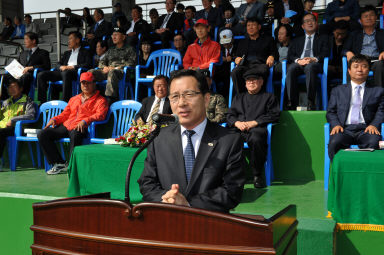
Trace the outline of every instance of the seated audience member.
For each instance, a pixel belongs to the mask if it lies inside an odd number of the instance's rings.
[[[144,98],[142,102],[142,106],[138,112],[135,117],[135,122],[138,124],[142,124],[146,123],[153,124],[152,120],[152,116],[157,113],[162,114],[172,114],[172,112],[169,101],[168,96],[168,86],[169,78],[165,76],[161,75],[157,75],[153,80],[153,88],[155,95],[153,96]]]
[[[343,52],[346,56],[348,61],[356,54],[361,54],[366,56],[372,61],[376,61],[371,65],[371,70],[373,70],[374,78],[374,82],[375,86],[379,86],[384,87],[384,31],[380,29],[376,29],[376,22],[377,18],[376,9],[372,6],[367,6],[361,9],[360,20],[362,26],[362,30],[358,30],[351,32],[343,47]]]
[[[9,84],[7,86],[8,95],[11,96],[6,100],[2,101],[0,113],[0,156],[2,157],[3,152],[7,141],[7,136],[14,136],[14,129],[16,121],[25,120],[30,120],[35,118],[35,108],[33,104],[33,100],[24,94],[23,93],[23,88],[19,82],[16,79],[10,78],[11,79],[5,83]],[[2,167],[2,163],[0,169],[0,171]]]
[[[287,59],[290,64],[287,69],[286,84],[288,98],[287,107],[291,110],[295,110],[299,103],[299,90],[297,77],[302,74],[305,74],[308,101],[307,110],[315,110],[315,103],[317,84],[317,74],[322,73],[323,61],[329,54],[328,37],[317,34],[317,24],[316,17],[312,14],[305,14],[303,17],[303,23],[302,27],[306,33],[302,36],[295,38],[289,46]]]
[[[241,135],[248,144],[250,151],[250,157],[249,161],[254,177],[254,184],[255,188],[265,188],[264,171],[264,164],[266,160],[268,144],[267,143],[267,124],[278,122],[280,113],[278,101],[274,95],[266,92],[262,91],[264,80],[261,73],[258,73],[255,69],[251,69],[244,73],[244,77],[247,91],[236,95],[228,112],[227,117],[227,122],[230,128],[232,128],[241,133]]]
[[[153,8],[149,11],[149,16],[151,20],[150,26],[151,30],[151,31],[155,31],[156,29],[160,28],[159,19],[159,15],[157,9]]]
[[[146,21],[142,19],[142,8],[138,5],[136,5],[132,7],[131,14],[132,19],[131,24],[129,28],[126,33],[127,35],[127,43],[134,47],[136,47],[137,41],[138,43],[138,38],[139,34],[145,35],[149,34],[150,30],[150,26],[149,25]]]
[[[290,25],[282,24],[276,28],[275,33],[275,38],[277,38],[277,49],[279,56],[278,62],[277,60],[274,67],[274,75],[275,75],[280,78],[282,74],[282,61],[287,60],[288,52],[289,45],[292,39],[292,28]]]
[[[341,149],[349,148],[351,144],[356,144],[361,148],[368,148],[379,149],[379,142],[381,138],[380,131],[381,123],[384,122],[384,89],[380,87],[371,87],[366,84],[369,71],[369,59],[363,55],[357,54],[350,59],[348,63],[348,70],[351,80],[347,85],[337,86],[332,90],[327,112],[326,117],[331,129],[328,150],[330,159],[333,160],[334,155]]]
[[[148,147],[148,153],[143,172],[138,181],[144,201],[168,203],[221,212],[227,212],[240,202],[245,181],[243,167],[244,159],[242,155],[242,142],[239,134],[232,134],[225,128],[206,119],[206,107],[209,101],[209,90],[205,76],[199,72],[192,70],[181,70],[172,74],[169,89],[169,98],[172,110],[179,118],[179,123],[161,129],[160,133]]]
[[[348,35],[348,22],[342,20],[335,23],[332,34],[329,38],[330,56],[328,68],[328,80],[335,79],[342,79],[343,71],[342,65],[343,49],[344,44],[346,39]]]
[[[253,19],[262,20],[264,15],[263,11],[264,9],[264,4],[260,2],[257,1],[259,0],[246,0],[246,3],[240,5],[236,12],[236,19],[239,21],[236,26],[233,27],[233,30],[236,35],[244,35],[246,32],[246,21],[249,19]]]
[[[265,14],[262,23],[262,33],[266,35],[272,36],[273,31],[272,30],[275,18],[274,13],[274,6],[273,1],[268,1],[265,6]]]
[[[39,29],[38,24],[32,22],[32,18],[31,15],[27,14],[26,14],[24,18],[25,26],[25,30],[26,34],[28,32],[32,32],[37,34],[39,31]]]
[[[87,128],[92,122],[104,120],[108,110],[108,105],[106,100],[96,88],[96,84],[92,73],[88,72],[85,72],[80,75],[81,90],[83,92],[71,98],[64,110],[61,114],[49,120],[47,124],[42,131],[38,133],[38,139],[42,150],[49,164],[54,166],[46,173],[50,175],[58,174],[67,170],[67,165],[57,149],[55,142],[55,140],[70,136],[70,155],[72,154],[74,147],[82,144],[82,139],[86,137],[87,133]]]
[[[24,38],[26,28],[24,24],[22,24],[22,21],[20,17],[16,16],[14,18],[14,23],[15,25],[14,30],[11,36],[11,39],[17,39]]]
[[[181,14],[184,15],[184,11],[185,7],[182,3],[178,3],[176,6],[176,11]]]
[[[176,3],[176,0],[166,0],[166,8],[167,14],[162,15],[159,19],[158,24],[160,25],[159,28],[154,31],[153,38],[155,40],[161,40],[163,49],[171,47],[170,46],[169,41],[172,40],[175,30],[181,31],[183,29],[184,19],[184,15],[181,14],[174,11]]]
[[[211,35],[213,35],[213,34],[215,27],[221,27],[223,23],[222,16],[217,8],[216,8],[212,6],[213,2],[213,0],[202,0],[203,9],[196,12],[196,20],[203,19],[207,20],[209,25],[212,29],[212,31]]]
[[[124,30],[122,31],[127,31],[129,29],[130,25],[130,23],[125,16],[121,16],[117,17],[116,21],[117,27],[121,28]]]
[[[93,66],[97,68],[101,60],[103,60],[105,56],[107,51],[108,51],[108,45],[107,41],[99,41],[96,46],[96,54],[93,59]]]
[[[198,38],[196,39],[195,43],[188,46],[186,53],[183,59],[183,63],[184,69],[194,69],[192,70],[201,69],[208,69],[210,64],[219,62],[220,58],[220,45],[216,42],[211,40],[209,36],[210,27],[207,20],[203,19],[196,20],[196,23],[194,29]]]
[[[125,17],[125,19],[127,19],[123,11],[122,12],[122,8],[121,3],[116,3],[114,6],[114,10],[111,21],[112,22],[112,26],[115,27],[117,26],[117,19],[120,17]]]
[[[94,25],[95,22],[91,14],[90,15],[90,11],[88,7],[84,7],[83,10],[83,15],[81,17],[82,21],[86,23],[89,27]]]
[[[325,28],[326,26],[325,32],[329,32],[327,33],[330,34],[336,22],[343,20],[347,21],[349,23],[349,27],[351,31],[361,28],[358,22],[359,16],[360,8],[358,0],[335,0],[327,4],[324,16],[323,18],[326,20]]]
[[[43,71],[39,73],[37,77],[38,95],[38,100],[43,103],[47,101],[47,90],[49,85],[48,83],[49,81],[53,82],[61,80],[63,81],[63,84],[59,86],[62,87],[63,97],[64,101],[68,102],[72,96],[72,82],[77,80],[77,68],[85,68],[89,69],[92,65],[92,58],[88,50],[82,47],[81,48],[81,43],[82,37],[81,33],[76,31],[69,32],[68,45],[69,50],[64,53],[60,62],[57,69],[53,71]],[[58,93],[51,93],[53,94],[52,99],[58,99]],[[57,88],[53,85],[52,91],[59,92]]]
[[[317,0],[304,0],[304,14],[311,13],[315,15],[317,22],[318,20],[319,14],[317,12],[313,12],[312,10],[315,4],[315,1]]]
[[[61,27],[62,25],[61,33],[63,33],[66,28],[77,28],[81,27],[81,20],[79,16],[75,14],[73,14],[70,8],[66,8],[63,10],[60,9],[59,12],[61,12],[65,14],[65,17],[61,18]]]
[[[230,75],[231,69],[231,63],[235,58],[236,48],[234,44],[233,35],[232,31],[229,29],[224,29],[219,34],[221,49],[222,65],[216,66],[213,80],[216,82],[216,89],[219,94],[226,96],[228,96],[229,92]]]
[[[14,26],[13,28],[11,18],[7,17],[5,17],[4,19],[3,26],[4,24],[3,29],[0,35],[0,40],[8,40],[10,38],[14,31]]]
[[[195,40],[196,38],[196,34],[193,28],[196,22],[195,16],[196,14],[196,8],[193,6],[187,6],[185,10],[184,30],[184,37],[185,35],[187,45],[188,45],[192,44]]]
[[[196,13],[196,8],[193,6],[187,6],[185,9],[185,14],[184,27],[184,31],[194,30],[193,29],[194,25],[196,21],[195,17]]]
[[[180,52],[181,57],[183,58],[186,52],[187,48],[186,44],[186,40],[183,34],[181,33],[179,33],[175,35],[173,41],[175,49]]]
[[[19,80],[23,89],[24,93],[28,95],[30,91],[32,80],[33,82],[33,73],[36,68],[41,68],[42,71],[50,69],[51,65],[49,56],[49,52],[45,50],[38,47],[38,35],[31,32],[27,32],[24,37],[24,46],[25,50],[20,54],[19,59],[19,63],[24,67],[23,74]],[[3,95],[7,93],[3,93],[2,97]]]
[[[94,54],[97,42],[104,39],[102,38],[105,36],[109,36],[112,34],[113,30],[111,23],[108,22],[104,20],[104,12],[100,9],[95,9],[94,12],[94,17],[95,25],[91,26],[87,33],[86,37],[90,46],[90,50],[91,54]]]
[[[221,94],[215,93],[211,90],[211,86],[212,82],[209,76],[210,75],[206,75],[207,83],[209,87],[210,91],[210,97],[208,105],[206,108],[206,116],[209,121],[213,123],[224,123],[226,120],[226,114],[228,110],[227,103],[226,105],[225,99]]]
[[[301,0],[276,0],[274,3],[274,16],[278,19],[279,23],[284,24],[292,25],[294,34],[297,36],[303,35],[304,33],[301,26],[302,22],[302,18],[304,13],[304,9],[303,4]],[[288,11],[292,11],[296,12],[296,14],[291,16],[292,15],[288,15]]]
[[[236,12],[234,6],[230,4],[227,4],[222,7],[223,13],[224,24],[224,28],[230,28],[230,29],[236,25],[238,21],[237,22],[236,16]]]
[[[240,41],[237,47],[236,53],[236,57],[234,60],[237,66],[232,72],[231,75],[236,93],[245,92],[246,89],[244,85],[245,84],[243,76],[246,70],[251,69],[257,69],[266,82],[269,73],[269,69],[274,63],[275,58],[277,54],[275,42],[271,36],[263,35],[260,34],[261,26],[260,21],[254,18],[249,18],[246,22],[247,35],[245,39]]]
[[[140,44],[138,60],[138,65],[145,66],[147,66],[146,65],[151,54],[153,49],[151,40],[147,37],[143,37]],[[148,75],[153,75],[154,71],[154,66],[152,61],[148,68],[139,70],[141,71],[140,72],[141,78],[145,78]],[[142,96],[146,94],[146,88],[142,87],[140,87],[140,95],[142,95],[138,98],[143,98]]]
[[[90,70],[95,77],[95,81],[99,82],[108,79],[105,92],[109,105],[110,104],[118,100],[119,92],[119,82],[123,77],[124,71],[123,69],[126,65],[131,67],[136,65],[136,51],[132,47],[125,44],[125,31],[119,28],[115,28],[112,36],[112,40],[115,47],[111,48],[107,51],[106,55],[99,63],[99,69]]]

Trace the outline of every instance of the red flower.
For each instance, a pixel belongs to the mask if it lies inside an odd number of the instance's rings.
[[[144,144],[146,142],[146,138],[142,138],[141,137],[140,142]]]

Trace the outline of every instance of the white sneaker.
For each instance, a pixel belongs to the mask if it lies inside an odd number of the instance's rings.
[[[51,169],[47,171],[47,174],[50,175],[54,175],[67,172],[67,170],[68,166],[65,163],[63,164],[56,163]]]

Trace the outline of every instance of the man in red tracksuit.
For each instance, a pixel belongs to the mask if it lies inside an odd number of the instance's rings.
[[[46,174],[56,174],[67,171],[67,165],[61,157],[59,152],[56,147],[55,140],[66,137],[70,137],[70,156],[74,148],[74,147],[82,144],[82,139],[86,137],[87,127],[94,121],[100,121],[105,119],[108,109],[108,105],[107,101],[96,88],[96,84],[92,72],[86,72],[81,74],[80,79],[82,93],[79,94],[71,98],[68,103],[63,112],[59,115],[50,119],[46,126],[38,135],[38,139],[43,152],[49,163],[54,166]]]
[[[184,69],[191,69],[195,70],[200,69],[200,70],[209,68],[210,63],[215,63],[219,62],[220,56],[220,45],[216,42],[211,40],[209,36],[210,27],[207,20],[203,19],[200,19],[195,22],[194,28],[197,36],[198,37],[194,43],[188,46],[186,53],[183,59],[183,63]]]

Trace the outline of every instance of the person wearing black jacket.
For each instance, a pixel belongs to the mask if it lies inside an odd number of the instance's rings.
[[[246,70],[251,69],[256,69],[261,75],[266,82],[269,73],[269,69],[274,63],[275,58],[277,54],[276,45],[272,37],[260,34],[261,29],[261,25],[259,20],[255,18],[249,18],[246,22],[247,36],[245,39],[240,41],[237,47],[236,53],[236,57],[234,60],[237,66],[232,72],[231,75],[234,84],[234,88],[237,93],[245,92],[245,82],[243,76]]]
[[[109,36],[112,34],[113,30],[112,25],[111,23],[104,20],[104,12],[100,9],[95,9],[94,12],[94,16],[95,24],[92,25],[88,31],[86,37],[90,46],[90,50],[91,54],[94,54],[95,52],[97,42],[104,39],[102,38],[105,36]]]
[[[249,163],[254,175],[254,184],[255,188],[261,188],[265,187],[264,173],[263,168],[267,153],[267,124],[278,122],[280,113],[278,101],[273,94],[262,91],[262,87],[264,83],[263,79],[256,69],[251,69],[245,72],[244,77],[246,81],[246,87],[247,91],[236,95],[227,114],[227,119],[228,127],[241,134],[242,138],[247,142],[250,150],[250,158]]]
[[[156,33],[152,34],[154,41],[159,40],[163,41],[162,42],[162,49],[169,48],[170,44],[170,39],[171,41],[174,35],[175,31],[176,30],[181,31],[183,27],[184,21],[184,15],[181,14],[174,11],[176,3],[176,0],[167,0],[166,2],[166,6],[167,14],[161,15],[157,23],[161,26],[153,32],[155,32]]]
[[[356,54],[361,54],[367,56],[372,63],[371,68],[374,74],[374,80],[375,86],[379,86],[384,87],[384,31],[379,29],[374,28],[376,25],[377,15],[375,7],[371,6],[366,6],[361,10],[360,21],[363,28],[362,30],[357,30],[352,32],[345,43],[343,48],[343,52],[346,56],[348,61]]]
[[[317,23],[316,18],[313,14],[309,13],[303,16],[303,23],[302,28],[306,31],[306,35],[295,38],[289,46],[287,59],[290,64],[287,69],[286,84],[288,99],[287,107],[291,110],[295,110],[299,103],[299,92],[297,78],[300,74],[305,74],[308,103],[308,110],[313,110],[315,106],[316,87],[317,81],[317,75],[322,72],[323,61],[325,57],[329,57],[328,37],[317,34]]]
[[[126,39],[127,43],[134,47],[137,45],[138,39],[139,34],[142,34],[142,36],[149,34],[150,30],[150,26],[146,21],[142,19],[142,9],[139,5],[135,5],[132,9],[131,12],[132,20],[130,26],[127,31],[127,37]]]
[[[48,82],[51,81],[53,82],[61,80],[63,81],[62,89],[63,91],[63,100],[68,102],[72,95],[72,82],[76,80],[77,76],[77,68],[91,68],[92,63],[92,59],[89,51],[81,46],[81,32],[74,31],[69,33],[68,46],[69,50],[65,52],[59,64],[59,67],[53,71],[44,71],[39,73],[37,77],[38,91],[38,100],[42,103],[47,102],[47,96]],[[53,86],[53,91],[57,91]],[[57,95],[55,99],[58,99]]]
[[[38,34],[31,32],[27,32],[24,37],[24,42],[26,50],[21,53],[19,57],[19,63],[24,66],[23,74],[20,78],[19,81],[22,85],[24,93],[28,95],[30,91],[32,80],[33,82],[33,73],[35,69],[39,68],[43,70],[50,70],[51,64],[49,56],[49,52],[43,49],[38,48]],[[7,95],[3,90],[2,98]]]
[[[12,21],[9,17],[5,17],[4,20],[4,26],[2,31],[0,35],[0,40],[8,40],[13,33],[14,31],[14,27],[12,25]]]
[[[301,25],[302,18],[304,14],[304,9],[303,4],[301,0],[276,0],[274,3],[274,17],[278,19],[279,23],[284,24],[292,24],[293,26],[293,31],[296,36],[302,35],[304,34]],[[285,12],[284,3],[288,4],[289,8],[289,10],[295,11],[297,13],[296,14],[287,19],[285,16]]]

